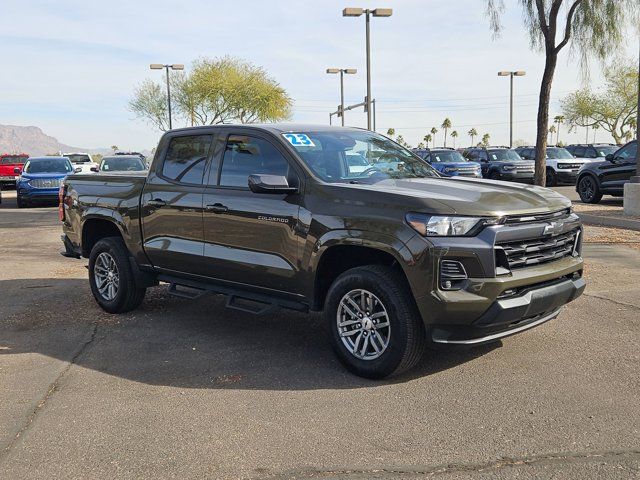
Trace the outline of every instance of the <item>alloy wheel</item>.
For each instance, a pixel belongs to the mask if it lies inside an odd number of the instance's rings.
[[[107,252],[102,252],[97,257],[94,264],[94,278],[96,286],[101,296],[107,301],[112,301],[117,297],[119,286],[119,271],[115,260],[111,254]]]
[[[373,360],[381,356],[388,347],[390,338],[390,320],[386,308],[379,298],[368,290],[358,289],[351,291],[344,295],[339,304],[337,314],[337,330],[343,344],[352,355],[361,360]]]

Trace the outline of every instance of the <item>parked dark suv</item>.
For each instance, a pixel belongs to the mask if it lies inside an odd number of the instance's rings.
[[[601,199],[603,195],[623,196],[623,187],[635,173],[636,169],[636,163],[637,141],[633,140],[614,152],[607,154],[604,161],[585,164],[579,171],[578,176],[576,189],[582,201],[586,203],[598,203]]]
[[[482,177],[491,179],[527,183],[533,183],[535,162],[522,159],[515,150],[504,147],[473,147],[465,151],[464,155],[468,160],[481,163]]]
[[[604,160],[607,155],[616,151],[619,147],[615,144],[599,143],[595,144],[576,144],[565,147],[574,157],[590,159],[600,159]]]

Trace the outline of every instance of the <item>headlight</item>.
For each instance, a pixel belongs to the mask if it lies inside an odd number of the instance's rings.
[[[503,164],[502,169],[508,171],[512,170],[516,168],[514,165],[504,165]]]
[[[407,213],[406,220],[411,227],[423,236],[461,236],[472,235],[486,225],[494,225],[500,222],[499,218],[468,217],[454,216],[440,216],[417,213]]]

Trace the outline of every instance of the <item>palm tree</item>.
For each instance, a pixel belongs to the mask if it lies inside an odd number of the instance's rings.
[[[550,139],[549,144],[551,144],[553,143],[552,138],[553,140],[553,134],[556,133],[556,129],[555,125],[551,125],[549,129],[549,133]]]
[[[471,138],[471,146],[475,145],[474,144],[474,136],[475,138],[478,134],[476,129],[474,128],[473,128],[468,131],[468,134]]]
[[[458,132],[455,130],[454,129],[451,133],[451,137],[453,138],[453,147],[455,150],[456,144],[456,137],[458,137]]]
[[[395,129],[393,128],[389,128],[387,131],[387,136],[392,137],[395,135]]]
[[[490,136],[490,134],[486,133],[485,133],[482,138],[482,145],[486,147],[489,146]]]
[[[445,118],[441,126],[444,130],[444,146],[446,149],[447,137],[447,133],[449,128],[451,128],[452,124],[449,118]]]
[[[433,141],[433,146],[435,149],[435,145],[436,137],[435,139],[436,133],[439,131],[434,127],[432,127],[430,131],[431,135],[432,133]]]
[[[430,143],[432,139],[432,135],[430,134],[428,134],[424,136],[423,139],[425,142],[428,149]]]
[[[597,142],[596,141],[596,131],[600,128],[598,124],[594,124],[592,127],[593,133],[593,143]]]
[[[110,148],[112,149],[114,153],[118,150],[119,150],[119,147],[115,145],[112,145]]]
[[[554,123],[558,124],[557,125],[556,144],[559,144],[559,142],[560,124],[564,123],[565,119],[564,115],[556,115],[554,118]]]
[[[420,142],[417,146],[418,149],[424,149],[425,147],[424,143],[422,142]]]

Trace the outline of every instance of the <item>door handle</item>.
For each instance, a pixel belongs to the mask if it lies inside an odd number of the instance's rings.
[[[151,199],[153,200],[149,200],[146,205],[149,206],[158,207],[162,207],[167,205],[166,201],[159,199]]]
[[[210,211],[214,213],[225,213],[228,211],[228,207],[220,203],[217,203],[213,204],[209,204],[205,206],[205,210]]]

